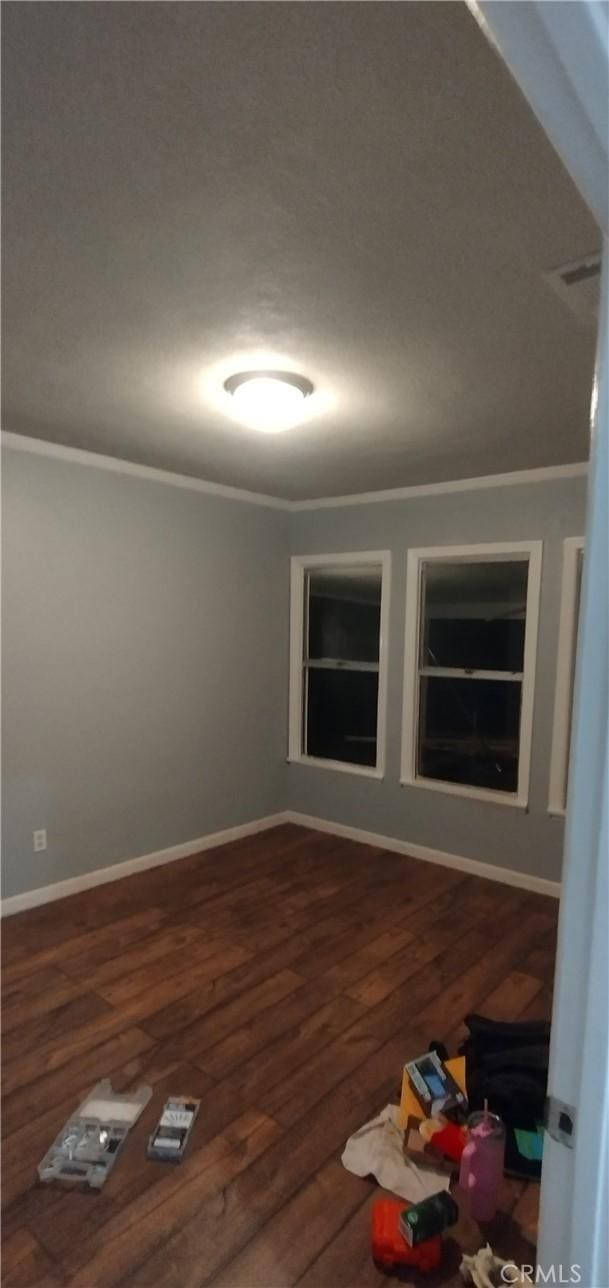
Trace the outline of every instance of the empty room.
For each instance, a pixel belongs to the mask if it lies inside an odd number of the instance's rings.
[[[608,1288],[603,1219],[607,1130],[607,375],[606,371],[607,5],[598,3],[373,2],[4,0],[3,30],[2,811],[2,1282],[5,1288],[362,1288],[559,1283]]]

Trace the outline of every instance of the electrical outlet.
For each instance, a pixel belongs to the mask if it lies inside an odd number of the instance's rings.
[[[47,834],[46,829],[41,829],[33,832],[33,846],[34,852],[38,852],[46,850],[47,846]]]

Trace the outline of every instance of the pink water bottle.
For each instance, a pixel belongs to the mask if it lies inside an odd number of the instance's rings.
[[[468,1120],[469,1136],[461,1158],[459,1183],[469,1200],[471,1215],[475,1220],[486,1222],[494,1217],[498,1207],[504,1168],[505,1128],[501,1118],[488,1112],[486,1105],[484,1111],[472,1114]]]

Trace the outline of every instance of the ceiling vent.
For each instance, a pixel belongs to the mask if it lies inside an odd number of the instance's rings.
[[[545,280],[582,323],[596,324],[598,320],[600,298],[601,252],[597,252],[544,273]]]

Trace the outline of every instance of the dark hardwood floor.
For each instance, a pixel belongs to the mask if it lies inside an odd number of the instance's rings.
[[[104,886],[8,919],[3,924],[4,1105],[3,1110],[3,1281],[7,1288],[111,1286],[193,1288],[209,1283],[234,1288],[340,1288],[369,1288],[387,1281],[370,1259],[369,1208],[379,1191],[341,1168],[340,1153],[348,1135],[399,1093],[402,1063],[439,1037],[456,1050],[465,1013],[474,1008],[498,1018],[549,1016],[557,913],[556,901],[287,824],[260,835]],[[62,1123],[94,1082],[107,1074],[118,1089],[146,1080],[155,1092],[101,1193],[70,1191],[37,1183],[37,1165]],[[186,1092],[204,1101],[186,1161],[177,1167],[146,1161],[145,1144],[167,1095]],[[493,1235],[498,1252],[517,1256],[530,1248],[536,1226],[536,1187],[506,1181],[502,1214]],[[458,1249],[451,1240],[442,1274],[423,1280],[430,1285],[458,1282]],[[465,1224],[458,1237],[469,1252],[479,1245],[479,1233]]]

